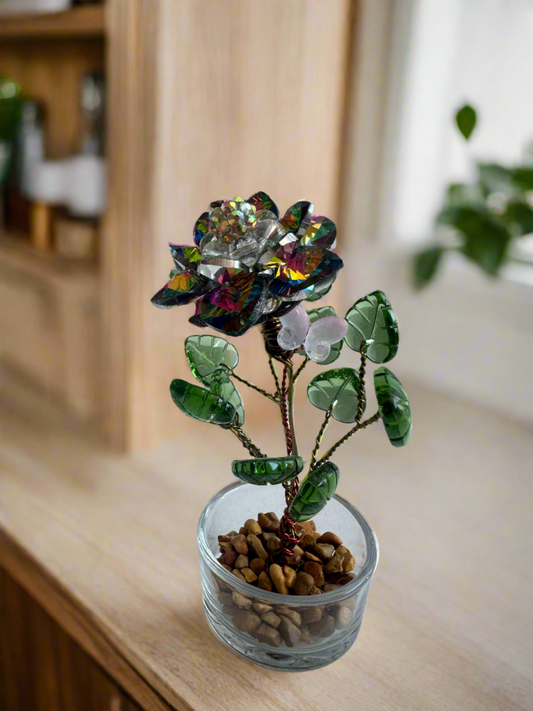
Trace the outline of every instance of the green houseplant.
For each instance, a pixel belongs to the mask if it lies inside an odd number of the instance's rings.
[[[436,216],[436,226],[440,235],[440,240],[422,250],[414,257],[413,278],[415,287],[422,288],[428,285],[436,276],[443,260],[452,252],[462,254],[491,277],[496,276],[506,262],[517,259],[513,255],[513,246],[524,237],[533,233],[533,163],[527,151],[521,165],[509,166],[493,163],[476,162],[477,178],[469,183],[453,183],[448,186],[442,208]],[[455,115],[455,125],[466,142],[474,133],[477,123],[476,109],[466,104]]]

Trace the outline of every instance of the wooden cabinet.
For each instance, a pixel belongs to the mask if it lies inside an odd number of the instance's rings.
[[[17,583],[0,567],[0,710],[5,711],[142,711],[74,641],[40,607],[21,586]]]

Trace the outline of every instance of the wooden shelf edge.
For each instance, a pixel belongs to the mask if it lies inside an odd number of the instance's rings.
[[[66,285],[71,284],[78,288],[84,286],[88,287],[92,290],[97,288],[98,272],[98,266],[96,262],[79,262],[66,260],[52,253],[38,251],[23,237],[14,235],[0,228],[0,266],[19,272],[30,277],[36,277],[44,280]]]
[[[8,39],[29,38],[36,37],[45,38],[81,36],[105,36],[105,5],[96,5],[84,7],[75,8],[63,12],[40,14],[0,15],[0,38]]]

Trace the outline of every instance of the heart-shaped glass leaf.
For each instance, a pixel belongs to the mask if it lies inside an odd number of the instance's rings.
[[[187,360],[194,377],[203,382],[216,370],[223,366],[233,369],[237,366],[239,359],[237,348],[224,339],[220,337],[209,335],[197,335],[188,337],[185,341],[184,347]]]
[[[304,460],[298,456],[286,456],[288,457],[247,459],[249,460],[234,460],[232,463],[232,470],[234,475],[238,478],[248,483],[257,485],[276,484],[280,484],[289,480],[295,477],[303,470],[304,464]]]
[[[311,324],[315,323],[316,321],[325,317],[336,316],[335,309],[331,306],[324,306],[308,311],[308,314]],[[330,353],[326,360],[321,361],[320,365],[328,365],[338,359],[343,345],[343,340],[341,340],[336,343],[332,344]],[[306,352],[303,346],[296,351],[297,355],[306,356]]]
[[[326,461],[309,473],[300,486],[299,490],[292,502],[289,509],[289,513],[292,519],[296,522],[303,522],[309,520],[319,513],[333,496],[338,485],[340,474],[338,467],[332,461]]]
[[[366,355],[373,363],[384,363],[390,361],[397,353],[399,342],[399,330],[395,315],[387,298],[383,292],[375,291],[358,300],[349,310],[345,316],[349,326],[348,332],[345,339],[348,346],[354,350],[360,352],[362,343]]]
[[[245,419],[244,405],[240,394],[225,369],[220,368],[204,378],[204,384],[208,385],[211,392],[232,405],[238,417],[238,425],[242,426]]]
[[[358,405],[359,375],[354,368],[338,368],[329,370],[319,374],[309,383],[307,392],[308,398],[313,405],[319,409],[326,411],[332,407],[332,416],[340,422],[349,423],[355,422]],[[366,398],[363,390],[363,412],[366,405]]]
[[[234,422],[236,415],[235,409],[231,404],[215,394],[206,389],[179,379],[176,379],[171,382],[170,389],[171,397],[180,410],[193,419],[204,422],[220,425],[228,425]]]
[[[412,419],[409,399],[403,386],[397,377],[386,367],[381,367],[374,372],[374,383],[379,413],[385,427],[386,432],[392,445],[396,447],[403,447],[409,441],[412,429]]]

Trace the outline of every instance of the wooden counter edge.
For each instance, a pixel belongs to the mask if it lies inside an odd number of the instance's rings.
[[[195,711],[192,707],[159,680],[148,681],[146,677],[155,675],[146,669],[146,675],[133,666],[101,622],[73,595],[51,575],[22,547],[0,526],[0,566],[33,597],[33,598],[83,649],[98,664],[139,704],[144,711]],[[158,682],[162,689],[154,688]]]

